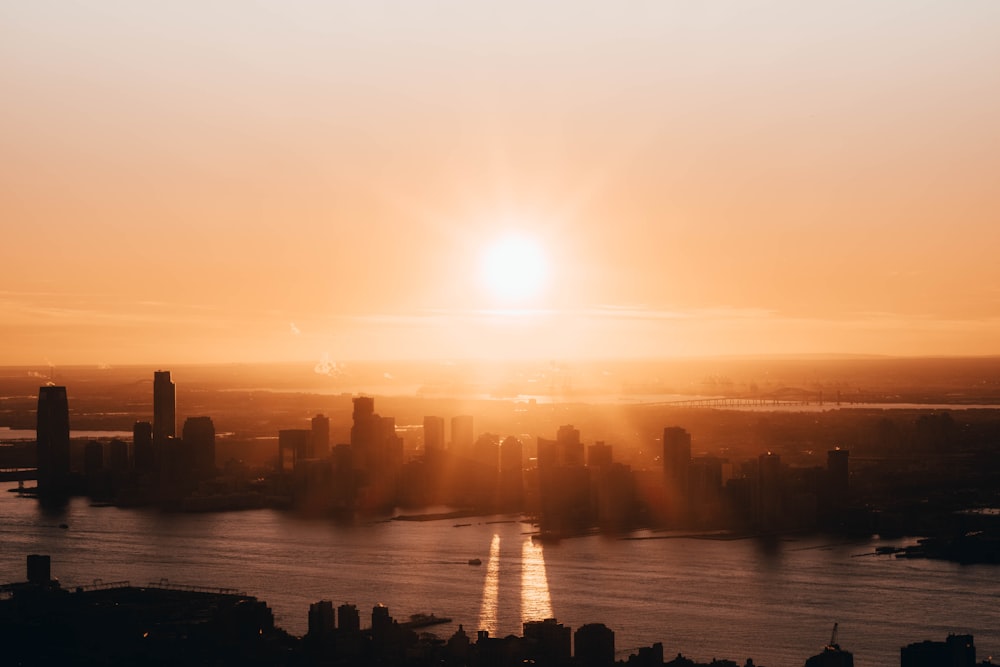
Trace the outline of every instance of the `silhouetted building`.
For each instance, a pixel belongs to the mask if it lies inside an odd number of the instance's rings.
[[[781,461],[780,455],[769,452],[758,457],[757,466],[755,509],[755,523],[760,530],[768,531],[775,530],[781,527],[782,517],[782,500],[783,494]]]
[[[49,584],[51,580],[51,560],[49,555],[31,554],[27,556],[27,579],[30,584],[43,586]]]
[[[829,501],[832,506],[841,506],[847,503],[849,490],[849,451],[838,448],[827,452],[827,472]]]
[[[500,463],[500,473],[498,485],[498,500],[502,509],[512,510],[521,508],[524,495],[523,460],[523,446],[520,440],[513,436],[509,436],[501,442],[499,459]]]
[[[664,663],[663,654],[663,646],[661,642],[657,642],[648,647],[639,647],[638,652],[629,656],[626,664],[630,667],[663,667]]]
[[[610,667],[615,663],[614,632],[602,623],[593,623],[581,626],[574,634],[574,648],[575,664],[585,667]]]
[[[554,666],[566,665],[570,661],[571,651],[571,628],[558,623],[555,618],[549,618],[541,621],[527,621],[523,625],[524,653],[525,657],[539,664]]]
[[[445,448],[445,425],[443,417],[431,416],[425,416],[423,420],[423,439],[425,456],[430,460],[437,456],[441,455]]]
[[[546,469],[559,466],[584,466],[584,446],[580,439],[580,431],[571,425],[564,425],[559,427],[555,440],[539,437],[537,441],[537,465],[539,469]]]
[[[816,655],[809,658],[805,663],[805,667],[854,667],[853,656],[850,652],[842,650],[838,644],[833,644],[825,647],[822,653]],[[935,663],[940,667],[944,667],[939,663]]]
[[[69,491],[70,459],[70,434],[68,400],[65,386],[45,386],[40,388],[37,408],[36,441],[38,492],[40,496],[56,497],[66,495]]]
[[[374,399],[370,397],[355,397],[353,401],[354,407],[351,434],[351,446],[354,466],[359,472],[358,501],[361,507],[369,509],[384,508],[395,503],[403,461],[403,440],[396,434],[394,418],[381,417],[374,412]]]
[[[691,459],[691,435],[684,429],[680,427],[667,427],[663,429],[662,456],[664,479],[666,486],[667,516],[675,521],[687,516],[689,492],[689,479]]]
[[[458,630],[448,639],[445,649],[445,664],[450,665],[463,665],[468,663],[470,644],[470,640],[462,624],[459,624]]]
[[[719,518],[722,512],[723,461],[717,457],[705,456],[691,459],[689,469],[688,492],[687,502],[691,518],[702,523],[709,523]]]
[[[451,448],[453,452],[463,456],[470,456],[474,441],[473,418],[471,415],[460,415],[452,418],[451,423]]]
[[[278,470],[284,472],[292,472],[295,468],[296,463],[308,458],[308,453],[311,431],[307,429],[284,429],[279,431],[278,443],[279,447],[279,460]]]
[[[0,642],[3,665],[149,665],[160,667],[176,665],[203,666],[288,665],[290,652],[296,648],[290,636],[274,627],[273,615],[266,604],[252,597],[235,593],[185,590],[159,585],[134,587],[124,583],[64,590],[49,576],[47,556],[29,556],[29,584],[14,586],[9,595],[0,596]]]
[[[585,462],[584,459],[584,446],[580,438],[580,431],[571,425],[564,425],[559,427],[556,437],[557,445],[561,462],[561,465],[574,466],[583,466]]]
[[[322,414],[319,414],[312,418],[311,423],[310,446],[308,454],[309,458],[326,458],[330,456],[330,419]]]
[[[612,454],[612,447],[606,444],[602,441],[599,441],[588,448],[587,461],[587,465],[591,467],[610,467],[613,461]]]
[[[113,474],[120,475],[126,473],[131,469],[131,459],[129,451],[129,444],[124,440],[116,438],[111,440],[108,446],[108,467]]]
[[[611,530],[620,531],[629,528],[635,516],[637,507],[635,478],[630,467],[619,463],[613,463],[609,465],[591,469],[595,478],[594,487],[598,525]]]
[[[102,443],[95,440],[86,442],[84,449],[84,473],[88,480],[91,480],[102,472],[104,468],[104,448]]]
[[[349,633],[355,633],[360,632],[360,616],[357,607],[352,604],[342,604],[337,609],[337,621],[338,627],[342,632]]]
[[[153,442],[153,434],[152,423],[145,421],[136,421],[133,427],[133,459],[134,469],[140,473],[147,473],[152,472],[155,468],[155,458]]]
[[[476,441],[473,448],[473,458],[475,461],[489,470],[495,472],[499,469],[500,449],[500,444],[499,437],[490,433],[484,433]]]
[[[161,442],[176,436],[176,398],[175,385],[171,380],[170,371],[154,371],[153,396],[153,437],[155,442]]]
[[[901,648],[901,667],[975,667],[976,651],[972,635],[957,635],[949,634],[945,642],[925,641],[918,643],[913,643]]]
[[[202,479],[212,477],[215,472],[215,428],[210,416],[188,417],[184,423],[182,432],[183,446],[183,460],[182,469],[195,478]]]
[[[308,635],[311,637],[321,637],[332,633],[335,629],[335,615],[333,605],[331,601],[321,600],[310,605],[308,616]]]

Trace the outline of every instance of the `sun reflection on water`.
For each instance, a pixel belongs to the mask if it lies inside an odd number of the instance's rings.
[[[497,631],[498,601],[499,591],[500,551],[500,538],[499,534],[494,534],[491,543],[486,575],[484,580],[482,598],[477,629],[486,630],[493,636]]]
[[[522,623],[533,620],[541,620],[553,617],[550,594],[542,546],[534,544],[530,539],[524,542],[522,546],[521,612]]]

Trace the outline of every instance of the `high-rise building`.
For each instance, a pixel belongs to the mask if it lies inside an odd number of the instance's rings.
[[[353,454],[354,464],[359,470],[369,470],[372,466],[372,462],[377,434],[379,418],[374,412],[374,397],[359,396],[352,399],[353,406],[352,419],[352,425],[350,433],[350,442]]]
[[[308,458],[308,452],[311,430],[303,429],[284,429],[279,431],[279,471],[290,472],[294,470],[296,462]]]
[[[478,463],[487,469],[495,472],[499,470],[500,442],[498,436],[490,433],[483,433],[476,441],[473,448],[473,459]]]
[[[615,664],[614,632],[602,623],[591,623],[579,627],[574,634],[574,652],[576,663],[582,667],[610,667]]]
[[[192,417],[185,420],[182,431],[183,445],[186,460],[182,468],[197,478],[213,477],[215,470],[215,429],[211,418],[206,416]]]
[[[780,455],[770,452],[758,456],[756,488],[755,519],[758,528],[765,531],[774,530],[780,527],[782,520],[783,503],[782,472]]]
[[[580,437],[580,431],[572,425],[563,425],[558,428],[556,439],[561,465],[572,466],[583,466],[585,449]]]
[[[513,436],[509,436],[502,441],[500,448],[500,468],[501,472],[513,472],[519,475],[522,471],[523,465],[523,446],[520,440]]]
[[[161,443],[168,439],[176,436],[176,398],[175,385],[171,380],[170,371],[154,371],[153,396],[153,432],[154,442]]]
[[[662,458],[666,498],[668,505],[666,509],[667,515],[674,520],[679,520],[685,517],[689,508],[689,481],[691,458],[691,436],[684,428],[676,427],[664,427],[662,444],[663,450]]]
[[[587,461],[588,466],[594,468],[606,468],[611,466],[613,462],[612,451],[612,447],[606,444],[602,441],[598,441],[588,448]]]
[[[451,423],[451,448],[453,452],[461,456],[470,456],[474,441],[473,415],[460,415],[452,418]]]
[[[682,491],[686,488],[691,456],[691,436],[686,430],[680,427],[665,427],[663,433],[663,458],[664,474],[668,481],[673,481]]]
[[[445,427],[444,418],[436,416],[425,416],[423,422],[423,435],[425,456],[431,458],[438,456],[443,452],[445,445]]]
[[[68,402],[65,386],[44,386],[39,388],[36,428],[36,443],[38,486],[38,493],[43,496],[58,496],[67,494],[70,470],[70,432]]]
[[[360,616],[357,608],[354,604],[341,604],[337,609],[337,623],[338,627],[342,632],[349,633],[356,633],[360,632]]]
[[[528,621],[523,623],[524,650],[527,657],[539,663],[550,665],[561,665],[568,664],[571,654],[571,628],[558,623],[554,617],[538,621]]]
[[[846,502],[849,490],[849,460],[850,452],[839,447],[828,451],[827,462],[827,476],[829,488],[830,500],[835,505],[840,505]]]
[[[514,510],[520,508],[524,497],[523,460],[523,446],[520,440],[513,436],[509,436],[501,442],[499,459],[500,463],[499,490],[499,500],[502,508]]]
[[[335,614],[332,602],[327,600],[321,600],[310,605],[308,616],[308,638],[315,638],[322,637],[333,632],[335,628]]]
[[[308,454],[310,458],[328,458],[330,454],[330,419],[322,414],[319,414],[312,418],[311,424],[310,450]]]
[[[131,467],[131,459],[129,449],[128,442],[118,438],[111,440],[108,446],[107,466],[113,473],[120,474],[127,472]]]
[[[136,421],[133,427],[133,461],[135,470],[141,473],[152,472],[156,466],[153,443],[152,428],[151,422],[143,421]]]

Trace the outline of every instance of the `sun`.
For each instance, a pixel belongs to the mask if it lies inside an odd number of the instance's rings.
[[[505,302],[523,302],[539,297],[544,290],[547,279],[547,261],[541,245],[532,237],[520,234],[508,234],[494,240],[484,249],[481,266],[481,277],[483,286],[490,295]]]

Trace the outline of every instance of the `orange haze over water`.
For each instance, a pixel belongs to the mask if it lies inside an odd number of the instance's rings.
[[[862,353],[912,355],[1000,354],[1000,123],[1000,2],[714,2],[350,2],[82,3],[55,1],[5,4],[0,10],[0,365],[409,358],[591,358],[735,354]],[[512,290],[480,279],[493,250],[511,233],[530,240],[541,267],[506,258],[512,273],[537,270],[539,278]]]

